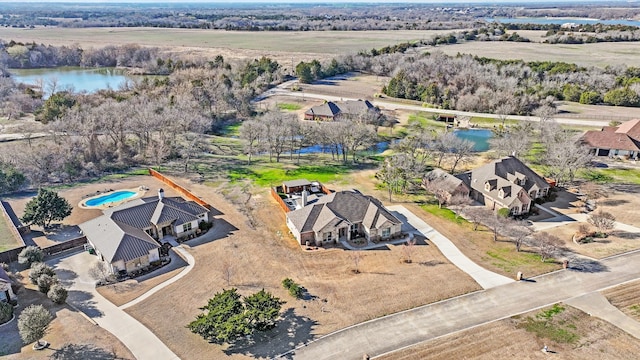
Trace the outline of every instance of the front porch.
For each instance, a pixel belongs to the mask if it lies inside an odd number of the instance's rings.
[[[346,248],[350,250],[366,250],[384,247],[390,244],[394,245],[401,244],[405,243],[413,239],[413,234],[401,232],[399,234],[392,236],[387,239],[375,240],[370,240],[363,236],[350,239],[340,239],[340,244]]]

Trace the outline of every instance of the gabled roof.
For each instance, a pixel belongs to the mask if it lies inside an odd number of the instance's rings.
[[[81,224],[79,226],[87,238],[100,252],[109,263],[122,260],[126,262],[147,255],[153,248],[159,248],[159,245],[147,234],[143,231],[118,221],[114,221],[105,214],[99,217]]]
[[[284,181],[283,184],[285,186],[290,188],[290,187],[309,186],[311,185],[311,182],[309,180],[303,179],[295,179],[297,180]]]
[[[1,266],[0,269],[0,283],[2,282],[6,283],[11,284],[12,282],[10,278],[6,272]]]
[[[175,225],[179,225],[196,220],[200,214],[206,213],[208,210],[195,202],[187,201],[181,198],[165,197],[161,200],[157,197],[147,197],[135,202],[135,204],[111,209],[105,211],[112,219],[129,225],[136,228],[143,229],[159,224],[176,221]]]
[[[603,127],[601,131],[587,131],[581,138],[582,142],[593,148],[635,151],[640,151],[640,119],[635,119],[626,122],[617,127],[610,127],[612,126]]]
[[[550,185],[541,177],[518,159],[511,156],[494,161],[457,177],[462,180],[471,188],[482,194],[498,201],[508,207],[517,199],[521,189],[528,195],[529,191],[537,185],[538,189],[546,188]],[[525,179],[524,185],[519,181],[516,184],[515,180],[522,180]],[[487,183],[490,185],[488,190],[484,187]],[[503,193],[503,197],[499,197],[500,189]]]
[[[453,194],[457,189],[460,185],[464,183],[461,178],[450,174],[441,169],[437,168],[425,174],[425,180],[429,181],[437,179],[442,179],[445,189],[448,193]]]
[[[372,103],[367,100],[349,100],[351,101],[337,102],[332,102],[330,101],[324,104],[317,106],[311,108],[305,112],[305,115],[330,117],[334,117],[339,114],[354,115],[360,114],[375,108]]]
[[[370,229],[376,229],[388,222],[395,224],[399,224],[402,222],[393,215],[382,205],[380,201],[370,196],[364,195],[356,191],[339,191],[322,197],[314,204],[287,213],[287,217],[301,233],[312,231],[317,232],[332,223],[337,226],[344,222],[351,224],[361,223],[366,227]]]

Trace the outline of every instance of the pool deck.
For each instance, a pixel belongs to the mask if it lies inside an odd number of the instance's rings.
[[[112,189],[103,192],[99,192],[95,195],[84,198],[78,205],[79,208],[86,209],[98,209],[102,210],[117,206],[127,202],[133,200],[143,197],[147,192],[149,188],[141,186],[137,188]],[[94,206],[86,205],[86,202],[95,199],[106,196],[113,193],[122,191],[127,191],[134,192],[135,195],[119,201],[108,202],[103,204]]]

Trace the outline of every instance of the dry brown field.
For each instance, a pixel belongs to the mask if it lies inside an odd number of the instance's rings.
[[[634,281],[632,282],[617,286],[602,292],[604,296],[608,299],[611,304],[630,317],[640,322],[640,281]]]
[[[574,223],[563,225],[546,230],[543,232],[557,236],[562,240],[563,246],[573,252],[593,258],[600,259],[610,256],[627,252],[640,248],[638,241],[640,235],[621,231],[613,231],[607,238],[601,239],[596,239],[592,243],[577,244],[572,241],[573,235],[578,232],[579,226],[587,223],[581,222],[574,222]]]
[[[636,358],[640,347],[640,341],[607,322],[589,315],[577,309],[563,305],[567,310],[556,316],[560,322],[575,326],[574,332],[580,336],[575,344],[557,343],[548,339],[540,338],[524,329],[516,327],[518,323],[528,316],[534,317],[540,311],[534,311],[510,318],[490,323],[433,340],[396,352],[375,358],[383,360],[464,359],[565,359],[569,360],[594,359],[629,359]],[[546,344],[553,353],[545,353],[541,351]]]
[[[43,294],[38,291],[36,286],[29,283],[28,276],[29,269],[21,272],[23,286],[18,293],[19,306],[16,310],[16,318],[11,322],[0,327],[0,357],[7,360],[28,359],[108,359],[116,357],[120,359],[134,359],[133,354],[112,334],[91,322],[84,315],[68,305],[55,305]],[[41,351],[34,351],[31,344],[23,345],[18,332],[17,321],[20,311],[31,304],[41,304],[53,314],[54,318],[44,339],[52,345]],[[71,344],[76,353],[65,352],[60,349],[67,344]]]
[[[351,252],[335,248],[305,251],[288,235],[284,215],[276,203],[264,190],[254,196],[257,200],[255,214],[258,225],[252,229],[245,215],[219,194],[219,189],[203,185],[185,182],[185,184],[223,213],[212,231],[219,232],[218,239],[207,243],[188,242],[188,249],[197,261],[194,269],[185,277],[139,304],[127,309],[130,314],[147,326],[182,359],[221,358],[227,355],[241,355],[270,358],[310,339],[350,325],[406,309],[480,289],[472,279],[448,262],[434,246],[423,244],[417,247],[413,264],[402,263],[403,255],[399,246],[363,252],[358,274],[353,274],[354,265]],[[199,310],[214,293],[230,287],[237,287],[240,293],[247,294],[264,288],[287,302],[283,307],[284,319],[275,330],[264,335],[257,344],[243,344],[231,349],[213,345],[183,327],[198,314]],[[288,276],[309,290],[306,300],[295,300],[288,295],[280,283]],[[233,268],[230,284],[225,283],[222,269],[225,261],[231,262]]]

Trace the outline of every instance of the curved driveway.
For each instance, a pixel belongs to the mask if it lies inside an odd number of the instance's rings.
[[[320,360],[325,359],[361,359],[365,353],[371,356],[376,356],[394,351],[455,332],[463,330],[574,298],[595,291],[640,278],[640,251],[602,260],[599,272],[581,272],[573,270],[562,270],[537,277],[528,281],[518,282],[492,288],[387,316],[350,327],[325,336],[311,343],[291,351],[288,355],[296,359]]]

